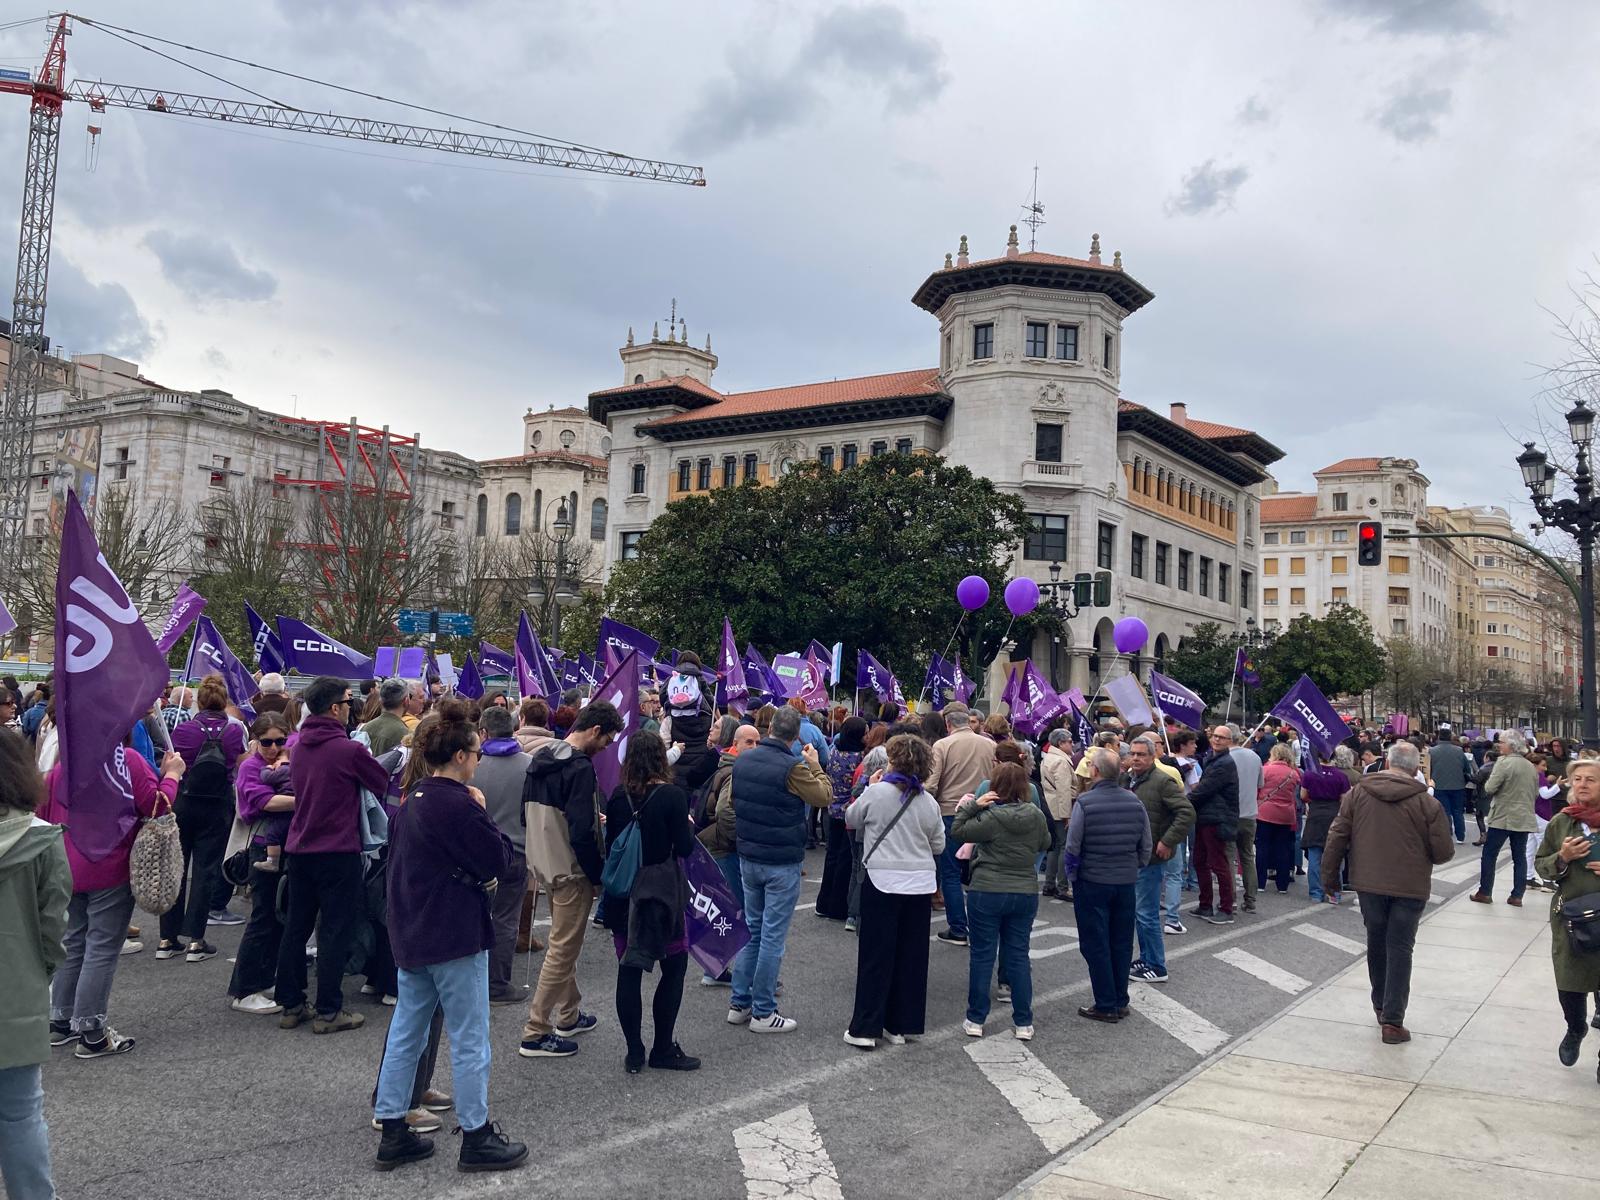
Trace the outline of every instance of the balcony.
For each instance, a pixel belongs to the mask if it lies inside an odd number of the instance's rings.
[[[1025,460],[1022,464],[1022,485],[1027,486],[1079,488],[1082,481],[1082,464],[1075,462],[1054,462],[1034,460]]]

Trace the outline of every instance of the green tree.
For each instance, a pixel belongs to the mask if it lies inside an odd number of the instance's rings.
[[[242,606],[248,601],[269,622],[279,614],[300,616],[305,606],[297,551],[290,545],[295,525],[293,509],[287,500],[274,497],[266,483],[246,482],[199,503],[195,512],[196,543],[190,585],[208,600],[205,614],[215,623],[232,650],[249,668],[255,665]],[[183,668],[191,640],[183,637],[168,656],[172,666]]]
[[[1304,673],[1331,699],[1340,695],[1357,695],[1385,680],[1387,654],[1375,638],[1370,622],[1361,611],[1347,604],[1333,604],[1325,617],[1297,616],[1263,654],[1260,666],[1262,698],[1272,704]]]
[[[909,692],[918,691],[929,654],[943,649],[962,612],[953,593],[962,576],[979,573],[991,584],[991,603],[966,621],[971,648],[991,658],[1008,619],[1000,596],[1013,552],[1030,526],[1023,500],[999,492],[991,482],[936,456],[888,454],[839,472],[804,463],[768,487],[750,483],[680,500],[669,506],[640,539],[639,557],[616,565],[604,594],[608,612],[661,638],[664,644],[707,654],[718,646],[724,614],[730,618],[739,641],[782,650],[804,648],[812,637],[845,643],[847,676],[853,651],[863,647],[893,668]],[[1013,637],[1034,627],[1019,621]]]
[[[1225,702],[1233,684],[1235,659],[1238,643],[1216,622],[1207,621],[1197,625],[1185,635],[1177,648],[1168,652],[1164,673],[1193,690],[1211,707],[1221,707]]]

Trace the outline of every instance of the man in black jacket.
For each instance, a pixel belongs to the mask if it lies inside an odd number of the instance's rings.
[[[1227,925],[1234,921],[1233,867],[1228,852],[1236,833],[1239,810],[1239,783],[1237,767],[1230,754],[1231,733],[1226,726],[1218,726],[1211,734],[1213,756],[1203,765],[1201,778],[1190,793],[1189,799],[1195,812],[1195,868],[1199,886],[1199,905],[1190,912],[1209,923]],[[1212,905],[1212,874],[1216,875],[1218,908]]]

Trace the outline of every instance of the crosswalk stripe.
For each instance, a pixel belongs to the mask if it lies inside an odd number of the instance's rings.
[[[1351,954],[1363,954],[1366,948],[1363,943],[1309,923],[1292,926],[1293,931]]]
[[[1066,1084],[1016,1039],[1002,1036],[971,1042],[965,1050],[988,1079],[1026,1122],[1050,1153],[1057,1153],[1102,1124],[1101,1119],[1075,1096]]]
[[[1060,926],[1034,930],[1032,937],[1036,939],[1049,936],[1063,936],[1076,940],[1078,935],[1075,928],[1068,926]]]
[[[1037,960],[1051,957],[1077,949],[1076,939],[1072,942],[1041,949],[1030,948],[1029,953],[1030,960]]]
[[[734,1129],[733,1136],[741,1159],[748,1200],[843,1200],[836,1170],[824,1147],[809,1106],[801,1105],[769,1118]]]
[[[1129,987],[1130,1006],[1150,1020],[1165,1032],[1200,1055],[1207,1055],[1231,1040],[1228,1033],[1151,985],[1134,982]]]
[[[1217,953],[1213,957],[1238,968],[1268,984],[1289,994],[1297,994],[1311,986],[1309,981],[1300,977],[1237,947],[1230,947]]]

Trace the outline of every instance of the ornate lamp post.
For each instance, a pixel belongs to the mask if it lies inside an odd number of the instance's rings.
[[[567,557],[567,550],[573,539],[573,523],[565,497],[559,502],[551,528],[551,538],[555,553],[550,584],[555,605],[550,621],[549,635],[553,644],[559,646],[562,610],[576,604],[581,597],[577,584],[570,576],[571,564]],[[543,615],[547,596],[544,581],[536,576],[531,582],[528,593],[529,608]]]
[[[1079,595],[1072,580],[1062,581],[1060,577],[1062,569],[1060,562],[1052,562],[1049,568],[1050,582],[1040,585],[1040,606],[1055,615],[1059,622],[1063,625],[1078,615],[1082,604],[1087,603],[1088,597]],[[1058,687],[1058,671],[1061,641],[1060,632],[1052,634],[1050,670],[1050,683],[1052,687]]]

